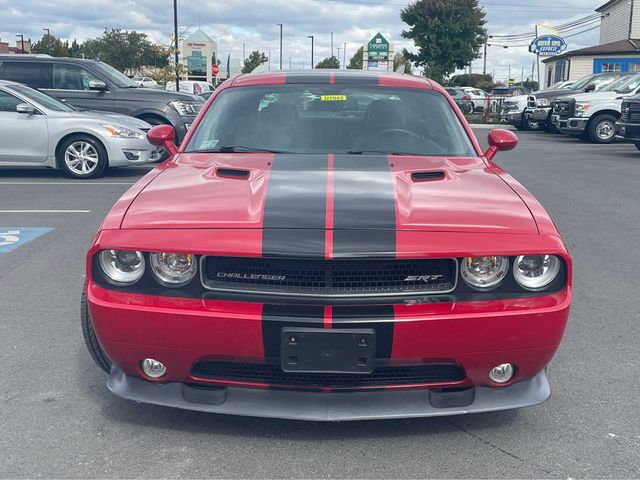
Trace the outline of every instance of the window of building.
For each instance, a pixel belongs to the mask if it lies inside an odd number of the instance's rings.
[[[633,63],[629,63],[629,69],[628,71],[632,73],[640,73],[640,62],[631,62]]]
[[[621,63],[615,62],[609,62],[605,63],[602,63],[602,70],[600,70],[604,73],[620,73],[622,69],[622,67]]]

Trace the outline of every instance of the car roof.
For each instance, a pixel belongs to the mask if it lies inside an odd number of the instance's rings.
[[[15,61],[58,63],[76,63],[80,64],[85,63],[98,63],[98,60],[67,57],[54,57],[44,54],[0,54],[0,61],[4,61],[8,60]]]
[[[344,70],[316,69],[314,70],[293,70],[243,74],[238,76],[231,80],[230,87],[282,84],[311,84],[315,83],[371,85],[392,86],[410,88],[432,89],[443,92],[443,88],[426,78],[405,74],[364,70]]]

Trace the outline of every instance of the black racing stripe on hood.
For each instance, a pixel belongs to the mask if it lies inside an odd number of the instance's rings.
[[[275,155],[268,179],[263,222],[262,256],[289,256],[293,254],[323,258],[325,251],[325,238],[328,155],[290,155]]]
[[[332,307],[332,329],[354,329],[367,328],[374,329],[376,333],[376,359],[386,361],[391,358],[394,329],[394,309],[393,305],[382,305],[378,306],[336,306]]]
[[[366,255],[392,257],[396,257],[396,215],[395,194],[392,173],[386,156],[374,155],[335,155],[334,160],[334,223],[333,252],[334,256],[359,256]]]
[[[264,304],[262,312],[262,330],[264,354],[266,362],[280,364],[280,354],[281,344],[280,337],[282,328],[287,327],[324,328],[324,306],[318,306],[289,305],[275,304]]]

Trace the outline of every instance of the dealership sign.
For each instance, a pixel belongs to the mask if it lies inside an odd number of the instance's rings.
[[[567,45],[564,39],[556,35],[545,35],[536,38],[531,44],[529,48],[529,51],[536,54],[544,56],[552,56],[561,54],[565,50],[567,49]]]
[[[368,44],[368,59],[371,61],[384,61],[388,60],[389,56],[389,52],[390,48],[389,43],[379,32]]]

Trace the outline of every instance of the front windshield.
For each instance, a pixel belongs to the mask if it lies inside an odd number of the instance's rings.
[[[633,77],[633,76],[626,75],[621,77],[620,77],[604,87],[599,90],[601,91],[615,91],[622,86],[630,81]]]
[[[104,63],[100,62],[96,62],[95,65],[101,72],[104,75],[113,83],[118,87],[123,88],[138,88],[139,85],[118,70]]]
[[[634,75],[629,77],[625,77],[625,81],[617,86],[617,88],[612,89],[617,93],[625,94],[632,93],[640,84],[640,75]]]
[[[76,108],[58,99],[23,85],[11,85],[12,89],[23,96],[47,109],[54,111],[77,111]]]
[[[572,85],[572,89],[579,90],[584,88],[585,87],[594,79],[595,75],[590,75],[588,76],[583,78]]]
[[[186,152],[245,151],[269,151],[289,153],[378,153],[444,156],[475,156],[474,151],[460,121],[443,95],[439,93],[414,89],[349,85],[292,84],[229,88],[221,92],[207,112],[186,148]]]

